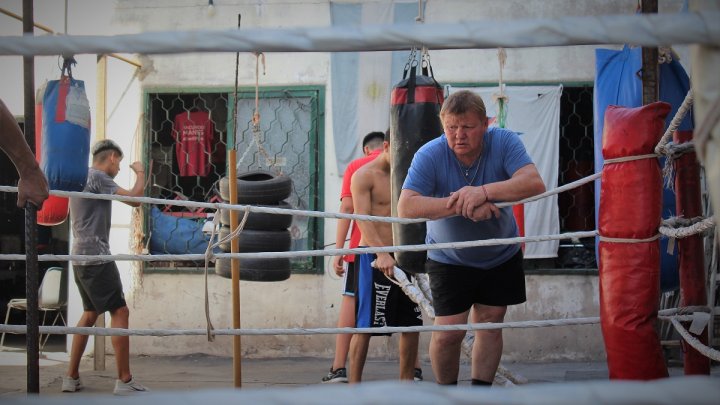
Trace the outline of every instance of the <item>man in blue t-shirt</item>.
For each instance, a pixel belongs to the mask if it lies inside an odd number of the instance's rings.
[[[515,132],[499,128],[489,128],[485,106],[479,95],[469,91],[460,91],[449,96],[443,105],[440,114],[445,133],[421,147],[413,158],[398,201],[398,212],[401,217],[428,218],[426,240],[428,244],[514,237],[519,236],[511,207],[499,208],[493,203],[503,201],[516,201],[544,192],[546,186]],[[507,306],[526,301],[521,249],[519,245],[497,245],[487,247],[429,250],[427,265],[436,316],[435,325],[466,324],[469,317],[472,323],[503,322]],[[436,381],[440,384],[457,384],[460,352],[465,331],[432,332],[430,355]],[[476,331],[472,357],[472,385],[491,385],[502,355],[502,330]]]

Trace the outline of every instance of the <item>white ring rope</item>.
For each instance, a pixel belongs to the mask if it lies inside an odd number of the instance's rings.
[[[541,194],[518,201],[514,202],[498,203],[494,204],[499,208],[502,208],[515,205],[528,203],[575,188],[590,182],[596,180],[601,177],[602,173],[598,172],[575,181],[545,192]]]
[[[170,205],[194,208],[241,210],[245,210],[249,208],[250,212],[313,217],[358,220],[407,224],[413,223],[426,222],[428,219],[413,219],[353,214],[333,213],[282,208],[278,208],[244,205],[239,204],[235,205],[224,203],[213,203],[184,200],[170,200],[147,197],[137,197],[123,196],[112,194],[99,194],[83,192],[77,192],[57,190],[51,190],[50,195],[66,197],[107,200],[127,202],[145,203],[159,205]],[[7,186],[0,186],[0,192],[8,192],[17,193],[17,187]]]
[[[543,327],[594,324],[599,323],[599,317],[589,317],[558,320],[529,321],[486,324],[478,324],[400,327],[356,328],[347,327],[339,328],[269,328],[247,329],[213,329],[213,335],[238,335],[245,336],[268,335],[305,335],[328,334],[346,334],[367,333],[384,334],[409,332],[446,331],[488,330],[493,329]],[[132,329],[81,327],[40,326],[40,333],[97,335],[104,336],[151,336],[155,337],[166,336],[206,335],[207,329]],[[0,325],[0,332],[19,334],[25,333],[26,325]]]
[[[603,164],[609,164],[620,163],[638,160],[656,158],[660,157],[660,155],[652,153],[654,154],[647,154],[631,156],[627,156],[615,158],[605,159]]]
[[[269,335],[308,335],[372,333],[379,334],[414,332],[453,331],[467,331],[534,328],[598,324],[601,317],[580,317],[575,318],[523,321],[516,321],[500,323],[473,323],[453,325],[435,325],[403,327],[351,328],[352,327],[332,328],[259,328],[217,329],[212,332],[216,335],[262,336]],[[150,336],[154,337],[169,336],[198,336],[207,334],[207,329],[132,329],[88,327],[40,326],[39,332],[45,334],[74,334],[108,336]],[[26,334],[26,325],[4,325],[0,326],[0,333]],[[693,315],[660,315],[664,311],[659,311],[658,319],[665,321],[675,318],[684,322],[693,320]]]
[[[720,361],[720,351],[714,349],[703,344],[694,336],[687,331],[681,323],[680,324],[681,320],[672,318],[670,320],[672,324],[685,341],[687,343],[704,356],[709,358],[715,361]]]
[[[105,36],[70,35],[56,36],[4,36],[0,42],[0,55],[36,56],[43,55],[128,53],[151,54],[165,54],[214,52],[318,52],[406,50],[419,44],[430,49],[482,49],[551,46],[625,44],[630,43],[640,46],[665,46],[669,44],[700,44],[715,46],[720,43],[720,31],[713,28],[720,19],[720,12],[713,11],[675,13],[560,17],[549,19],[519,19],[511,21],[496,21],[492,20],[423,24],[405,23],[389,25],[367,25],[355,27],[311,27],[270,29],[264,28],[158,32]]]
[[[714,217],[706,218],[700,218],[686,219],[677,217],[673,217],[663,221],[659,229],[660,233],[665,236],[676,239],[680,239],[689,236],[701,233],[714,228],[716,225]]]
[[[687,113],[692,106],[694,99],[692,89],[688,91],[681,105],[676,112],[676,113],[671,122],[658,143],[655,148],[655,154],[667,154],[668,152],[666,148],[671,139],[673,134],[677,129]]]
[[[51,190],[50,195],[65,197],[107,200],[127,202],[145,203],[159,205],[171,205],[192,208],[243,210],[248,210],[252,212],[312,217],[359,220],[405,224],[427,222],[429,219],[417,218],[413,219],[407,218],[373,216],[369,215],[334,213],[315,211],[245,205],[238,204],[234,205],[226,203],[212,203],[183,200],[172,200],[147,197],[138,197],[122,196],[114,194],[102,194],[56,190]],[[526,199],[514,202],[504,202],[495,204],[498,208],[502,208],[531,202],[575,188],[600,178],[601,173],[594,174]],[[17,193],[17,187],[9,186],[0,186],[0,192],[6,192]]]
[[[665,154],[669,160],[673,160],[687,153],[694,152],[695,150],[695,145],[693,141],[677,144],[674,142],[670,142],[665,145]]]
[[[464,248],[482,246],[507,245],[534,242],[569,239],[579,239],[597,236],[597,231],[584,231],[558,234],[481,240],[460,242],[377,247],[346,249],[310,250],[300,251],[272,252],[234,253],[216,253],[212,255],[217,258],[292,258],[299,257],[332,256],[350,254],[402,252],[421,251],[454,248]],[[113,261],[180,261],[184,260],[199,261],[205,260],[206,254],[184,254],[150,255],[117,254],[111,255],[62,255],[47,254],[38,256],[38,261],[76,261],[98,259]],[[0,260],[25,260],[25,255],[17,254],[0,254]]]

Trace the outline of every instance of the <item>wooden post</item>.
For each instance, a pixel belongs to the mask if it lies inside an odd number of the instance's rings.
[[[659,97],[659,77],[658,50],[656,47],[650,48],[642,47],[642,104],[645,105],[658,101]],[[642,0],[641,5],[641,10],[643,14],[648,13],[658,13],[658,0]]]
[[[106,112],[107,66],[107,59],[105,55],[98,55],[96,68],[97,72],[96,113],[96,120],[95,139],[98,141],[106,138]],[[94,371],[103,371],[106,369],[105,360],[106,340],[106,336],[95,335],[94,340]],[[94,326],[102,329],[106,326],[105,313],[99,315]]]
[[[239,276],[240,268],[238,259],[234,258],[231,261],[232,304],[232,313],[233,329],[240,329],[240,289]],[[241,335],[233,335],[233,352],[234,386],[238,388],[242,387],[241,346]],[[230,204],[237,204],[237,194],[236,151],[234,147],[228,151],[229,174],[229,184]],[[238,211],[232,209],[230,212],[231,232],[234,232],[238,226]],[[239,253],[239,242],[237,238],[231,239],[231,253]]]
[[[237,204],[237,170],[236,166],[237,162],[235,144],[235,134],[237,130],[237,110],[239,53],[236,53],[233,117],[232,116],[233,128],[232,145],[230,145],[230,137],[228,137],[228,172],[229,184],[230,204]],[[239,329],[241,325],[240,320],[240,287],[239,278],[240,268],[238,259],[234,258],[231,261],[232,303],[233,329]],[[234,387],[238,388],[242,387],[241,337],[241,335],[233,335],[233,353]],[[232,209],[230,212],[231,233],[235,231],[238,225],[238,212]],[[235,253],[239,252],[239,242],[237,238],[231,239],[231,253]],[[238,29],[240,28],[241,20],[241,14],[238,14]]]

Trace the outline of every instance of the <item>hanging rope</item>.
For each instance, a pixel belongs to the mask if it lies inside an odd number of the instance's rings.
[[[253,131],[258,133],[260,130],[260,123],[259,100],[259,64],[262,59],[263,73],[264,76],[266,72],[265,57],[264,53],[259,53],[255,53],[256,60],[255,83],[255,106],[252,117]]]
[[[253,140],[265,160],[265,162],[269,169],[273,169],[274,173],[279,176],[282,173],[278,166],[275,158],[272,158],[263,145],[260,138],[261,132],[261,123],[259,88],[260,64],[262,64],[262,74],[266,75],[266,69],[265,54],[261,52],[258,52],[254,54],[256,58],[255,81],[255,105],[252,117],[252,128]]]
[[[493,94],[493,100],[498,106],[497,114],[496,118],[497,126],[501,128],[506,128],[507,108],[507,104],[509,100],[508,96],[505,94],[504,89],[503,73],[507,58],[506,50],[501,47],[498,50],[499,74],[499,93]]]
[[[208,245],[205,252],[204,287],[204,299],[206,322],[207,338],[209,342],[215,341],[214,328],[211,321],[210,312],[208,282],[209,262],[215,258],[214,252],[214,248],[238,236],[243,229],[245,225],[250,212],[249,207],[246,207],[244,211],[244,215],[238,227],[230,234],[214,243],[212,241],[214,240],[219,224],[220,215],[215,215],[213,219],[213,226]]]

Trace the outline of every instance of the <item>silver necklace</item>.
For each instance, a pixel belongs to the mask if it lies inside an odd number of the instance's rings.
[[[456,162],[467,185],[472,185],[479,171],[480,162],[482,155],[482,150],[480,155],[477,159],[471,166],[467,168],[463,168],[459,160],[455,155],[454,152],[452,152]],[[474,174],[468,181],[468,178],[472,169],[473,165],[476,165]]]
[[[484,139],[480,148],[480,152],[477,159],[470,167],[464,168],[455,154],[451,149],[451,152],[462,174],[464,174],[463,178],[468,185],[472,185],[479,171],[480,162],[484,151]],[[475,172],[470,180],[468,180],[472,166],[476,164]]]

